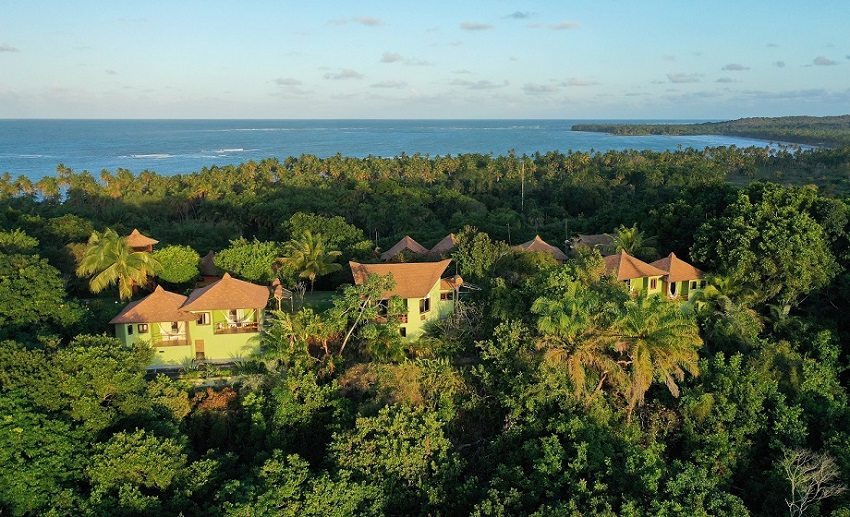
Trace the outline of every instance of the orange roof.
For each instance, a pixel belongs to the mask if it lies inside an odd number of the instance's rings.
[[[668,282],[676,282],[700,279],[703,275],[702,271],[688,263],[678,258],[675,254],[671,252],[668,257],[655,261],[651,265],[665,271],[668,277]]]
[[[463,278],[459,275],[455,275],[448,278],[442,278],[440,281],[440,289],[445,291],[446,290],[452,290],[457,289],[461,287],[463,283]]]
[[[415,254],[424,254],[428,253],[428,249],[427,249],[409,236],[405,236],[387,251],[381,254],[380,258],[385,261],[390,260],[405,251],[409,251]]]
[[[666,272],[652,265],[646,263],[628,254],[624,250],[617,254],[604,257],[605,266],[608,273],[612,273],[616,275],[617,280],[624,280],[631,279],[666,275]]]
[[[164,290],[161,286],[157,286],[153,293],[140,300],[128,304],[119,314],[109,321],[110,324],[141,323],[178,321],[188,321],[195,320],[197,316],[180,309],[188,297]]]
[[[456,246],[457,242],[456,237],[454,233],[450,233],[436,244],[436,245],[432,247],[429,253],[436,256],[440,256],[452,250]]]
[[[146,236],[140,233],[137,229],[133,229],[129,236],[126,237],[126,241],[128,245],[132,248],[145,248],[157,244],[159,241]]]
[[[203,310],[215,310],[247,308],[263,308],[267,305],[270,294],[269,289],[263,286],[236,279],[225,273],[222,278],[205,287],[195,289],[189,296],[183,307],[184,310],[196,311]]]
[[[551,254],[558,260],[566,260],[566,255],[558,248],[547,243],[540,238],[537,234],[534,239],[516,246],[513,248],[525,251],[546,252]]]
[[[408,263],[378,264],[362,264],[355,262],[349,262],[350,267],[354,278],[355,284],[360,285],[365,282],[369,274],[373,274],[381,276],[391,275],[397,284],[393,290],[383,293],[383,297],[399,296],[403,298],[424,298],[439,280],[452,259],[446,259],[438,262]]]

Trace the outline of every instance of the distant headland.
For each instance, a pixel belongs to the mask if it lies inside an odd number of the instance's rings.
[[[599,132],[620,135],[671,135],[675,136],[692,135],[718,135],[735,136],[827,147],[850,145],[850,115],[818,117],[810,116],[764,117],[743,118],[729,121],[687,124],[576,124],[572,126],[572,131]]]

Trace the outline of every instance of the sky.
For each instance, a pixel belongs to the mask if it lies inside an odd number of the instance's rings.
[[[850,1],[612,1],[431,0],[427,1],[151,1],[0,1],[0,118],[385,118],[726,119],[750,116],[850,114]]]

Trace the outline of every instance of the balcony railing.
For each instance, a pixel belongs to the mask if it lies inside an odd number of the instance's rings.
[[[214,331],[214,334],[227,334],[250,333],[255,333],[259,332],[259,325],[257,322],[247,321],[245,322],[225,322],[216,324]]]
[[[185,346],[189,344],[189,340],[186,334],[172,334],[170,335],[165,335],[155,336],[152,340],[152,345],[156,347],[175,346]]]

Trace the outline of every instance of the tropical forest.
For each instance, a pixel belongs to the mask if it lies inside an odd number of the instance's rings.
[[[172,175],[125,170],[79,171],[62,166],[40,180],[0,175],[0,512],[4,515],[126,515],[245,516],[404,515],[665,516],[728,515],[850,515],[850,147],[770,147],[487,154],[299,157],[253,161]],[[253,330],[252,351],[221,362],[190,358],[171,368],[152,368],[157,351],[151,342],[119,334],[121,318],[151,299],[170,299],[203,309],[217,281],[244,288],[269,303],[219,322],[174,312],[174,329],[219,324],[227,340]],[[412,271],[437,259],[405,251],[386,264],[380,256],[406,237],[430,248],[452,233],[455,244],[438,258],[449,280],[451,308],[414,337],[402,335],[409,318],[384,293],[409,287],[401,276],[354,273],[401,265]],[[632,289],[609,268],[612,255],[653,263],[672,254],[704,273],[686,300]],[[562,251],[561,256],[517,247],[537,238]],[[610,249],[576,245],[582,237],[608,235]],[[132,246],[128,234],[156,240],[147,250]]]

